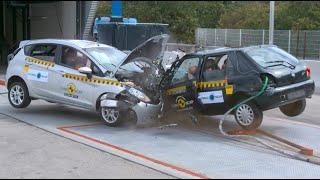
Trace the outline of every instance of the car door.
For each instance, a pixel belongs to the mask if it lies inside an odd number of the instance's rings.
[[[87,75],[81,73],[77,70],[82,67],[90,67],[93,71],[93,75],[99,75],[100,72],[97,67],[90,58],[86,56],[83,52],[72,47],[61,45],[63,46],[59,46],[59,60],[55,68],[55,78],[56,82],[52,88],[55,89],[57,99],[61,102],[72,105],[86,108],[90,108],[94,106],[92,99],[94,90],[99,84],[93,82],[93,78],[87,77]]]
[[[199,69],[200,65],[201,57],[195,56],[187,56],[182,59],[172,71],[171,75],[168,78],[168,83],[165,89],[164,107],[165,112],[172,111],[170,110],[179,111],[190,110],[194,108],[194,106],[197,88],[193,85],[197,82],[199,75]]]
[[[50,85],[55,81],[54,70],[55,62],[58,56],[57,51],[57,44],[34,44],[25,46],[24,49],[26,57],[26,63],[23,68],[23,72],[29,82],[30,88],[35,95],[41,98],[50,99],[54,97],[53,94],[54,93],[50,87]]]
[[[229,108],[231,103],[233,99],[232,97],[233,91],[233,85],[228,83],[228,77],[227,75],[231,73],[233,68],[232,62],[230,60],[230,54],[226,53],[221,53],[219,54],[209,55],[204,58],[203,64],[201,69],[200,80],[197,84],[198,89],[197,98],[200,104],[201,110],[204,114],[209,115],[221,114],[225,112]]]

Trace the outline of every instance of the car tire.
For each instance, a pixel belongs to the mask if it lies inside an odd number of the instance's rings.
[[[100,115],[103,121],[104,120],[106,122],[107,126],[113,127],[117,127],[118,126],[122,123],[122,118],[119,109],[115,108],[104,107],[100,107]]]
[[[15,108],[25,108],[30,105],[31,101],[31,98],[30,98],[28,89],[25,83],[21,82],[15,82],[11,84],[10,85],[8,89],[8,98],[11,105]]]
[[[301,100],[285,105],[279,107],[280,111],[287,116],[292,117],[297,116],[304,112],[306,105],[306,99],[302,99],[304,100]]]
[[[234,115],[237,122],[243,129],[248,130],[252,130],[256,129],[261,125],[263,118],[263,113],[256,105],[256,104],[248,102],[241,105],[235,110]]]

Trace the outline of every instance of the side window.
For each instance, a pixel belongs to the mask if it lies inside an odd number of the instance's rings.
[[[73,48],[65,46],[63,46],[62,49],[61,60],[61,64],[70,68],[77,70],[82,67],[90,67],[91,69],[91,62],[89,58],[81,52]]]
[[[24,49],[25,51],[25,55],[30,56],[34,58],[35,58],[46,61],[55,62],[55,58],[57,47],[57,45],[45,44],[38,44],[36,45],[30,45],[25,47]]]
[[[204,67],[203,74],[204,81],[208,81],[221,80],[225,79],[227,66],[229,63],[229,65],[231,64],[228,59],[228,55],[224,54],[223,55],[209,56],[205,61]]]
[[[197,76],[199,72],[199,67],[198,69],[200,59],[198,57],[195,57],[191,58],[185,59],[175,71],[173,76],[172,83],[173,84],[175,84],[187,81],[196,79]]]
[[[237,52],[237,66],[238,70],[242,73],[245,73],[250,71],[253,69],[250,66],[249,64],[248,66],[247,59],[243,53],[241,52]]]

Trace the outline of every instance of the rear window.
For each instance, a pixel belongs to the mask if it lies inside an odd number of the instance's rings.
[[[57,45],[47,44],[37,44],[35,45],[29,45],[24,47],[24,51],[26,56],[28,56],[42,60],[46,61],[55,62],[56,53],[57,49]]]

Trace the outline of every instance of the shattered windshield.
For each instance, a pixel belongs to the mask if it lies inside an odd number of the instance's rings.
[[[108,70],[113,72],[116,68],[127,56],[125,53],[115,48],[111,47],[95,47],[91,48],[86,48],[85,51],[89,53],[92,57]]]
[[[282,66],[294,67],[294,66],[299,63],[299,60],[290,54],[279,48],[272,46],[274,47],[260,47],[250,48],[244,52],[248,55],[256,62],[261,66],[265,68],[270,67],[283,65]]]

